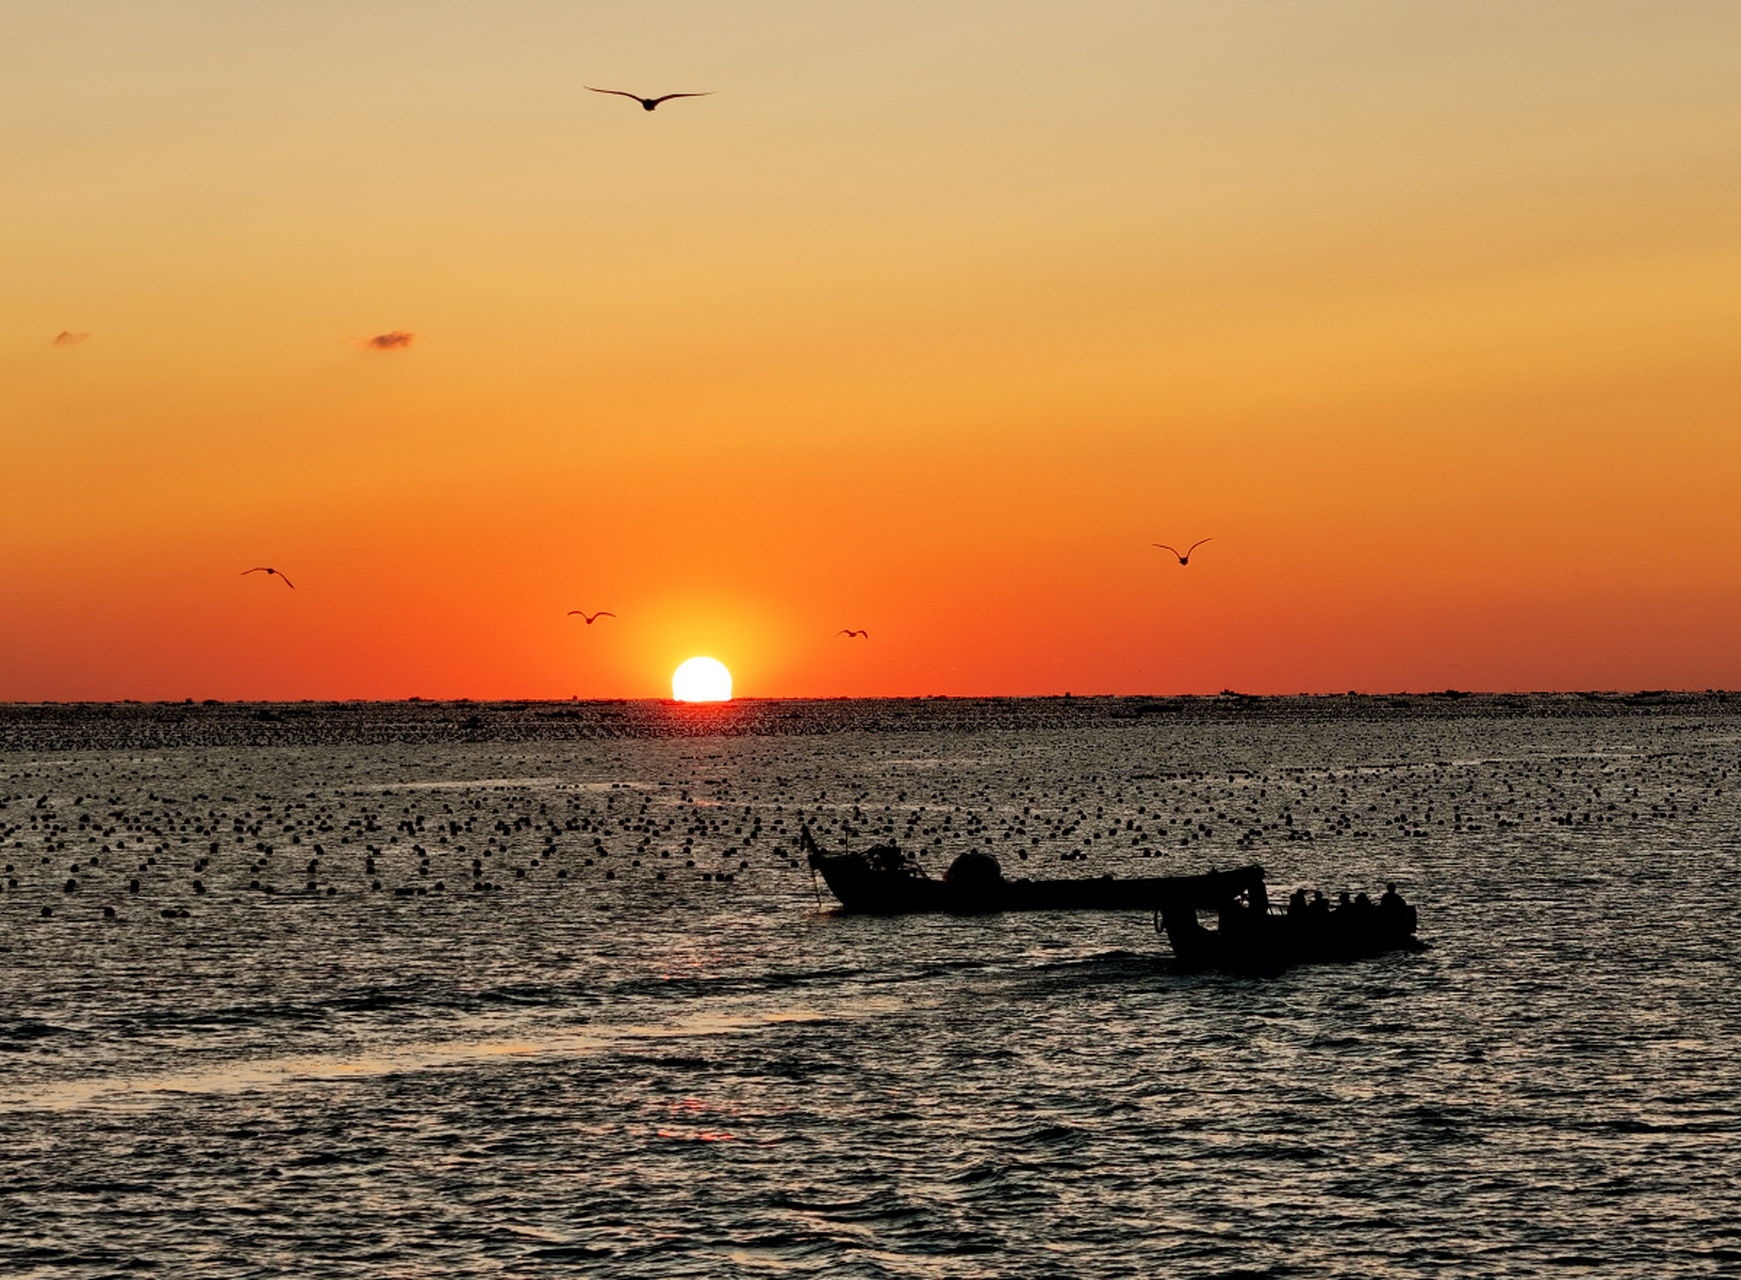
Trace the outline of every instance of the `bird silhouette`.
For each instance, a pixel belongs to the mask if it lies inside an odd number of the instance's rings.
[[[1181,566],[1188,565],[1190,555],[1199,547],[1213,538],[1204,538],[1190,545],[1183,554],[1167,544],[1150,544],[1158,548],[1167,550],[1176,557]]]
[[[849,637],[868,638],[868,630],[845,628],[835,634],[842,635]]]
[[[588,626],[592,625],[599,617],[616,617],[616,615],[608,611],[599,611],[591,615],[587,615],[583,610],[574,610],[569,612],[569,616],[580,615]]]
[[[274,568],[266,567],[256,567],[242,572],[239,576],[244,576],[256,572],[263,572],[272,576],[276,576],[283,580],[286,586],[294,590],[294,584],[283,574]]]
[[[596,88],[592,86],[582,86],[594,92],[626,97],[636,101],[648,112],[653,112],[660,103],[676,98],[684,98],[702,96],[711,96],[714,91],[699,93],[672,93],[653,98],[643,98],[638,95],[622,91]]]

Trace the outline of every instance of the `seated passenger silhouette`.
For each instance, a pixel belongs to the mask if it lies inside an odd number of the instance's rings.
[[[901,871],[904,867],[906,859],[896,846],[880,846],[869,851],[868,858],[873,868],[878,871],[892,874]]]
[[[1405,901],[1396,891],[1394,882],[1387,884],[1386,893],[1381,897],[1378,907],[1380,917],[1385,923],[1386,927],[1405,933],[1412,933],[1416,927],[1417,917],[1416,909]]]

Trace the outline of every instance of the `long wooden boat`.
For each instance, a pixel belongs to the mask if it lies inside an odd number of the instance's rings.
[[[1285,912],[1271,908],[1261,865],[1187,876],[1050,880],[1006,879],[995,856],[975,851],[957,857],[941,880],[932,877],[894,844],[859,852],[832,853],[818,846],[807,827],[801,829],[800,849],[846,912],[877,914],[940,912],[971,914],[1011,911],[1130,910],[1152,912],[1158,930],[1165,932],[1180,967],[1266,972],[1292,964],[1353,959],[1395,950],[1419,951],[1425,947],[1415,936],[1416,910],[1389,893],[1379,906],[1364,901],[1310,904],[1299,894]],[[1214,928],[1203,924],[1203,915],[1214,917]]]

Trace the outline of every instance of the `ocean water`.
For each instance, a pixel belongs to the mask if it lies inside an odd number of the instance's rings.
[[[627,705],[0,708],[0,1274],[19,1277],[176,1276],[1661,1276],[1741,1273],[1741,996],[1735,940],[1741,714],[1708,699],[1239,699],[750,704],[715,711]],[[1120,913],[880,919],[840,916],[796,857],[802,822],[831,848],[894,839],[938,872],[967,848],[990,849],[1016,875],[1164,874],[1261,861],[1275,892],[1399,889],[1418,906],[1428,951],[1259,978],[1177,973],[1146,914]]]

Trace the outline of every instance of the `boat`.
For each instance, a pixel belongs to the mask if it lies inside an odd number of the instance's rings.
[[[863,852],[831,853],[817,845],[807,826],[800,831],[800,849],[846,912],[874,914],[941,912],[972,914],[1012,911],[1098,909],[1156,911],[1169,902],[1188,900],[1210,910],[1256,883],[1261,889],[1262,869],[1255,866],[1197,876],[1140,878],[1101,877],[1054,880],[1006,879],[995,856],[975,850],[958,856],[941,879],[931,877],[913,858],[894,845],[881,845]]]
[[[1399,950],[1417,951],[1425,948],[1415,935],[1418,913],[1391,890],[1378,904],[1344,894],[1335,906],[1297,891],[1284,910],[1270,905],[1263,868],[1256,864],[1195,875],[1139,878],[1008,879],[994,855],[976,850],[958,856],[941,879],[932,877],[909,855],[890,843],[859,852],[831,853],[818,845],[806,825],[800,831],[800,851],[846,912],[884,915],[918,913],[980,914],[1011,911],[1128,910],[1151,912],[1158,932],[1165,932],[1179,968],[1269,972],[1294,964],[1348,960]],[[1202,915],[1214,916],[1214,928],[1203,924]]]
[[[1296,964],[1352,961],[1394,951],[1419,952],[1427,947],[1416,935],[1417,912],[1390,889],[1376,905],[1363,893],[1351,902],[1345,893],[1334,907],[1321,898],[1308,903],[1300,893],[1285,911],[1270,907],[1259,882],[1259,892],[1225,899],[1213,909],[1217,927],[1205,927],[1196,908],[1178,901],[1160,909],[1155,927],[1165,932],[1179,968],[1187,970],[1214,969],[1233,972],[1270,973]]]

